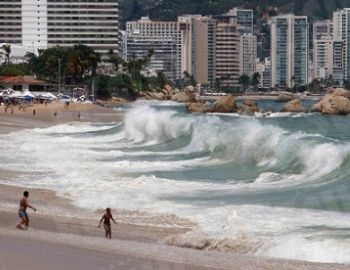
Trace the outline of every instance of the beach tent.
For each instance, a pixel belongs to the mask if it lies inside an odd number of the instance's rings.
[[[22,99],[28,101],[32,101],[35,97],[30,91],[24,91],[24,93],[20,96],[17,98]]]
[[[17,98],[21,97],[21,93],[17,91],[13,91],[12,93],[7,96],[10,98]]]
[[[57,98],[56,96],[51,93],[45,93],[47,94],[42,94],[39,96],[37,97],[40,99],[52,100],[56,100]]]

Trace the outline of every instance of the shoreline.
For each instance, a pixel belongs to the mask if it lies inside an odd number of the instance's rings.
[[[52,252],[57,260],[56,247],[66,254],[63,257],[70,261],[69,252],[77,252],[83,256],[93,254],[100,263],[107,255],[107,260],[113,264],[119,260],[113,260],[113,256],[120,258],[131,258],[126,263],[131,265],[137,261],[135,265],[146,264],[151,266],[150,270],[154,266],[165,266],[158,269],[210,269],[304,269],[338,269],[348,269],[349,265],[313,263],[265,258],[239,254],[181,248],[167,245],[164,240],[169,236],[188,233],[194,225],[188,221],[179,219],[172,215],[160,217],[148,216],[144,213],[113,209],[113,213],[120,224],[112,229],[113,241],[104,240],[104,229],[95,229],[103,210],[93,211],[84,210],[74,207],[68,199],[57,196],[55,192],[44,189],[30,189],[30,202],[40,210],[36,213],[29,212],[33,229],[25,232],[16,230],[18,201],[24,188],[0,184],[0,217],[0,238],[14,244],[14,252],[24,245],[34,250],[28,255],[43,252]],[[4,134],[22,129],[44,127],[76,121],[101,122],[119,122],[123,117],[113,110],[88,104],[73,104],[66,111],[63,104],[59,104],[36,105],[25,112],[15,112],[11,115],[0,112],[0,122],[8,124],[1,127],[0,132]],[[0,180],[15,178],[16,171],[0,171]],[[0,265],[7,269],[18,269],[22,267],[3,264],[5,260],[4,255],[0,255]],[[6,245],[0,245],[0,254],[5,254]],[[165,223],[163,227],[152,226],[151,221],[160,224]],[[81,112],[81,118],[77,120],[77,112]],[[36,112],[34,117],[31,111],[35,108]],[[54,117],[54,112],[58,112],[58,118]],[[40,257],[37,263],[41,263]]]

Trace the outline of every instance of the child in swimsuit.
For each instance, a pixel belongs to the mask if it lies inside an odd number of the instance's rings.
[[[23,194],[23,198],[20,200],[20,204],[18,212],[20,219],[20,221],[17,226],[18,229],[27,229],[29,226],[29,218],[26,210],[29,208],[34,209],[32,210],[36,211],[36,208],[32,207],[28,202],[29,192],[27,191],[26,190]]]
[[[117,226],[117,222],[114,219],[111,213],[111,209],[109,208],[107,208],[105,213],[102,217],[99,223],[98,228],[100,228],[103,221],[104,225],[106,239],[107,238],[111,239],[111,219]]]

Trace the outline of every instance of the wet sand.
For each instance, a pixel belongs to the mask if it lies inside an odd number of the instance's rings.
[[[24,188],[5,185],[0,185],[0,270],[5,270],[27,269],[31,270],[50,269],[192,269],[244,269],[248,270],[259,269],[271,269],[281,270],[298,269],[333,270],[350,269],[350,265],[322,264],[270,259],[221,252],[189,249],[173,247],[165,244],[165,239],[170,236],[189,232],[194,225],[188,221],[179,219],[174,216],[153,216],[146,213],[132,212],[112,209],[119,225],[113,227],[113,240],[105,240],[103,229],[96,228],[103,211],[91,211],[74,208],[68,199],[58,197],[54,192],[40,189],[30,189],[30,203],[38,209],[36,213],[28,210],[31,220],[31,229],[27,231],[19,231],[15,229],[18,219],[17,215],[18,203]],[[25,112],[15,112],[11,115],[0,112],[1,132],[5,133],[24,128],[41,127],[72,121],[88,121],[113,122],[120,121],[121,116],[111,110],[90,105],[75,104],[70,106],[68,110],[59,104],[36,105]],[[0,179],[10,181],[18,172],[1,170]],[[77,112],[81,112],[81,118],[77,120]],[[34,107],[36,111],[36,115],[31,114]],[[57,111],[57,117],[52,114]]]
[[[111,109],[91,104],[87,104],[73,103],[66,107],[63,102],[54,102],[46,105],[42,104],[32,104],[23,107],[16,106],[10,107],[6,110],[4,106],[0,106],[0,133],[6,133],[20,129],[27,128],[42,128],[53,125],[58,124],[77,121],[90,122],[117,122],[121,121],[121,116]]]

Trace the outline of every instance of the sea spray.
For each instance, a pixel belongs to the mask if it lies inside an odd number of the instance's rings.
[[[326,116],[313,115],[293,117],[286,115],[274,115],[270,117],[248,117],[217,115],[192,115],[183,113],[183,107],[172,104],[157,106],[157,102],[150,104],[137,104],[127,108],[123,122],[110,124],[74,123],[39,129],[23,130],[0,136],[0,169],[22,172],[15,177],[1,179],[2,183],[30,187],[51,189],[70,199],[76,206],[92,210],[111,207],[166,216],[170,213],[192,221],[196,224],[188,238],[183,236],[173,240],[179,245],[195,246],[192,242],[204,243],[204,248],[286,258],[333,262],[347,262],[341,250],[350,250],[346,228],[350,222],[349,176],[350,130],[347,118],[330,118]],[[297,251],[298,244],[303,248],[311,247],[303,258]],[[338,232],[337,238],[326,232],[319,238],[325,227]],[[331,251],[328,256],[322,255],[325,248],[325,242]]]

